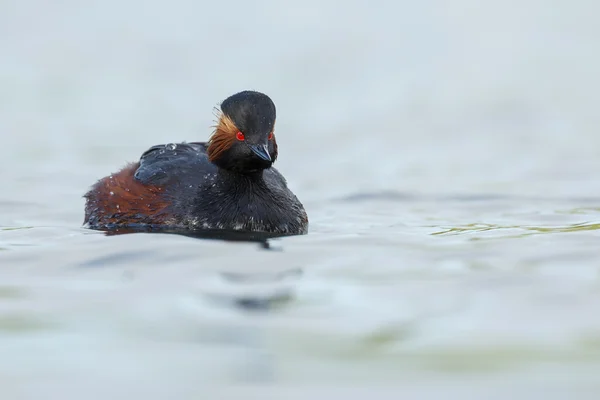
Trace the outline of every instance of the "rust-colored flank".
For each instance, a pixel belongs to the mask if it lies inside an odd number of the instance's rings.
[[[141,183],[134,178],[134,174],[139,166],[139,162],[129,164],[117,173],[108,176],[98,181],[85,196],[88,202],[85,212],[85,219],[97,225],[104,226],[118,223],[124,220],[130,224],[147,223],[150,216],[153,224],[165,222],[169,216],[165,211],[169,204],[163,195],[163,188],[159,186],[147,185]]]

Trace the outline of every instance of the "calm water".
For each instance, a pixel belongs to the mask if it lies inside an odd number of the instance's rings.
[[[313,386],[355,387],[361,397],[397,398],[398,393],[427,396],[454,394],[469,397],[490,388],[501,399],[509,395],[526,399],[547,390],[557,397],[598,398],[600,366],[600,150],[598,2],[584,1],[442,1],[385,3],[308,1],[292,4],[276,2],[151,2],[6,0],[0,3],[0,130],[2,139],[0,213],[0,398],[46,398],[49,392],[64,398],[196,398],[217,392],[231,397],[289,392],[298,398],[318,397]],[[156,234],[108,236],[81,228],[85,191],[97,179],[119,169],[153,144],[207,139],[213,119],[212,108],[230,94],[248,87],[269,93],[278,105],[279,168],[307,209],[311,222],[310,235],[272,241],[270,250],[253,243],[235,243]]]

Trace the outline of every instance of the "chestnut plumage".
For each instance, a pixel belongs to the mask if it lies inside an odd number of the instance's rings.
[[[305,234],[308,230],[308,217],[302,204],[287,186],[286,179],[272,166],[279,154],[274,132],[276,117],[276,106],[267,95],[254,91],[243,91],[229,97],[221,103],[217,123],[208,142],[175,143],[153,146],[143,153],[138,162],[128,165],[120,171],[100,180],[86,193],[85,222],[90,228],[103,230],[118,228],[151,226],[169,228],[224,230],[289,234]]]

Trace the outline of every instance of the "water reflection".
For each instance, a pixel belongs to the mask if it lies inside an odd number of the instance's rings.
[[[268,312],[292,302],[294,298],[292,289],[288,283],[290,279],[295,282],[302,274],[302,270],[298,268],[259,273],[250,269],[246,272],[220,272],[212,276],[206,289],[201,291],[203,300],[212,306],[236,309],[245,312]],[[270,252],[282,251],[281,247],[272,247],[272,240],[291,235],[285,235],[262,232],[248,232],[221,230],[194,230],[167,228],[152,226],[141,226],[139,227],[116,228],[99,230],[106,236],[113,237],[143,233],[176,235],[199,240],[214,240],[231,243],[249,243],[258,244],[259,251],[266,250]],[[130,262],[133,264],[147,261],[154,262],[161,258],[160,249],[152,250],[144,249],[143,251],[134,249],[106,254],[84,262],[80,266],[98,268]],[[170,256],[169,261],[173,261],[174,257]]]
[[[293,235],[278,234],[263,232],[248,232],[225,230],[210,230],[202,229],[192,230],[172,228],[167,228],[152,226],[141,226],[139,227],[117,228],[108,229],[103,231],[106,236],[113,236],[129,234],[142,233],[174,234],[198,239],[217,240],[228,242],[242,242],[257,243],[261,249],[278,251],[279,249],[271,247],[270,239],[282,238]]]

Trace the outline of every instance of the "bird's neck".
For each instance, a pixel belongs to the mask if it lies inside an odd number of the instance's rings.
[[[253,171],[246,172],[242,173],[234,170],[219,168],[218,173],[222,182],[228,182],[238,184],[242,184],[246,183],[250,185],[254,184],[258,184],[264,182],[264,169]]]

